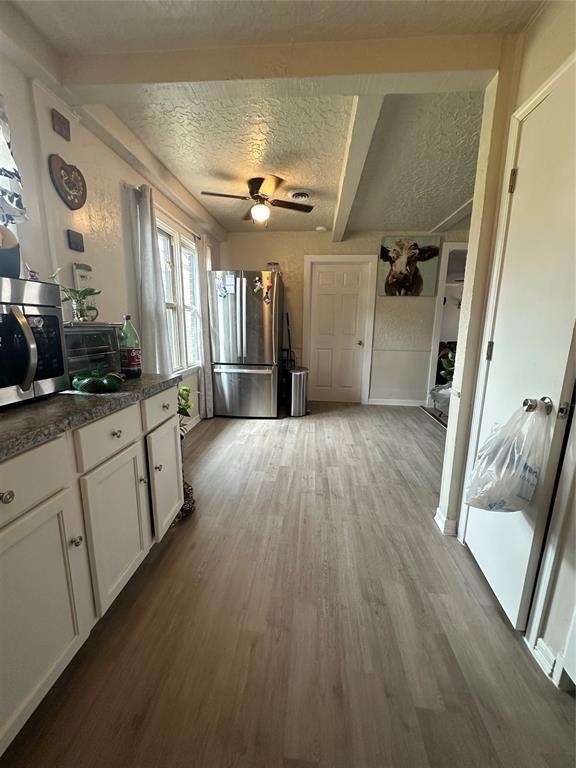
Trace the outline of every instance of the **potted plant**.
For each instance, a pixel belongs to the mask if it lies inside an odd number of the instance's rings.
[[[447,383],[451,383],[453,380],[456,352],[450,349],[446,348],[440,353],[440,361],[443,369],[440,373],[440,375]]]
[[[72,320],[75,322],[84,322],[95,321],[98,316],[98,309],[94,306],[87,303],[88,298],[101,294],[101,289],[92,288],[76,289],[67,287],[60,285],[60,289],[64,295],[63,302],[71,301],[72,311]]]

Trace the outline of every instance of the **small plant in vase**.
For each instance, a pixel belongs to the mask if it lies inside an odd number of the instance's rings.
[[[79,290],[63,286],[59,286],[64,295],[63,302],[71,302],[72,314],[72,320],[75,322],[86,322],[95,321],[98,316],[98,309],[94,306],[87,303],[88,298],[101,294],[101,289],[91,288],[87,288]]]

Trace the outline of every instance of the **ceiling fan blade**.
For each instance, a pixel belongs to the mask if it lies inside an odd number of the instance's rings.
[[[309,213],[313,210],[314,206],[310,205],[304,204],[288,201],[276,199],[267,200],[271,206],[292,210],[305,213]]]
[[[207,196],[220,197],[225,198],[245,200],[249,200],[251,198],[248,196],[244,196],[236,195],[221,193],[202,191],[201,194]]]
[[[260,187],[259,192],[267,197],[271,197],[275,193],[279,186],[283,183],[283,179],[277,176],[273,175],[267,175],[264,179]]]

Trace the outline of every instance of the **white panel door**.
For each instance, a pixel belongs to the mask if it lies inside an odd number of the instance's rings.
[[[81,510],[77,494],[67,489],[0,530],[0,754],[67,664],[87,636],[93,622],[93,610]]]
[[[168,530],[183,503],[183,490],[181,444],[178,417],[173,417],[155,430],[146,437],[151,486],[152,507],[156,540],[160,541]]]
[[[480,445],[495,423],[504,423],[525,398],[549,396],[554,404],[554,412],[548,417],[549,445],[553,446],[552,460],[547,462],[534,498],[527,510],[509,513],[491,512],[470,508],[464,540],[472,552],[513,625],[518,629],[525,629],[550,502],[552,482],[556,473],[557,449],[567,422],[557,419],[558,402],[570,398],[572,383],[566,380],[575,315],[575,124],[574,71],[574,66],[555,83],[554,89],[521,123],[517,160],[518,173],[516,189],[512,195],[502,273],[493,333],[494,349],[489,369],[481,423]]]
[[[147,487],[147,479],[142,442],[130,446],[85,476],[80,479],[85,509],[90,556],[92,562],[96,605],[99,616],[103,615],[136,570],[148,552],[151,544],[150,517]]]
[[[311,302],[310,317],[310,345],[309,364],[310,372],[309,399],[323,401],[359,402],[361,398],[367,304],[368,300],[368,264],[341,263],[329,264],[317,263],[312,266]]]

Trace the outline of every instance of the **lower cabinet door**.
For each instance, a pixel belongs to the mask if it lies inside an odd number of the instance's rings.
[[[82,515],[77,490],[67,489],[22,516],[0,531],[0,755],[86,638],[94,621],[90,579]]]
[[[147,478],[142,442],[130,446],[80,479],[84,505],[97,613],[103,615],[144,559],[151,545],[150,520],[147,487]]]
[[[151,481],[151,495],[155,534],[156,540],[160,542],[183,504],[183,488],[181,446],[178,417],[173,417],[146,436],[149,470]]]

